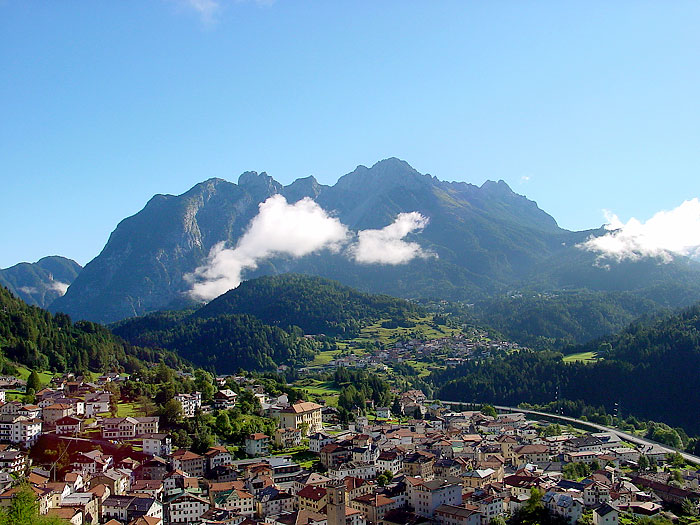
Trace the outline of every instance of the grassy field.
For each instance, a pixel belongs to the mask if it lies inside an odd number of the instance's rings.
[[[38,372],[39,378],[42,384],[42,386],[46,386],[51,380],[55,375],[59,375],[61,374],[56,374],[49,372]],[[21,366],[17,366],[18,374],[20,379],[27,380],[31,372],[28,368]]]
[[[321,366],[329,364],[331,360],[335,359],[342,350],[338,349],[336,350],[329,350],[323,351],[316,355],[314,360],[309,363],[308,366]]]
[[[337,402],[340,391],[335,384],[329,381],[324,382],[322,381],[311,379],[303,379],[296,382],[294,386],[304,391],[312,399],[323,400],[326,405],[331,406],[337,406]]]
[[[142,416],[143,414],[142,408],[136,403],[119,403],[117,406],[117,417]]]
[[[451,336],[460,332],[460,328],[452,328],[440,325],[437,329],[432,324],[432,316],[426,316],[409,319],[417,325],[413,327],[384,328],[381,325],[384,320],[380,320],[362,329],[359,336],[350,341],[362,344],[368,342],[372,342],[379,341],[381,345],[393,344],[400,340],[410,338],[414,338],[426,340]]]
[[[566,362],[595,362],[601,359],[597,357],[597,352],[584,352],[580,353],[572,354],[564,356],[563,361]]]

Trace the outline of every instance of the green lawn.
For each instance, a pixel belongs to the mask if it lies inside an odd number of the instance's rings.
[[[327,350],[321,352],[315,356],[314,360],[309,363],[308,366],[323,366],[329,364],[331,360],[335,359],[336,357],[341,351],[340,349],[336,350]]]
[[[383,328],[381,325],[384,320],[380,320],[362,329],[360,335],[351,341],[361,343],[378,341],[383,345],[395,343],[402,339],[414,337],[424,340],[447,337],[460,333],[460,329],[440,325],[437,329],[432,326],[432,316],[418,317],[409,319],[417,325],[413,327]]]
[[[43,386],[47,385],[55,375],[61,375],[50,372],[38,372],[39,378]],[[19,379],[27,380],[32,370],[22,366],[17,366],[18,373]]]
[[[329,406],[337,406],[337,402],[340,390],[333,382],[329,381],[325,382],[308,378],[297,381],[294,386],[304,391],[308,395],[313,398],[321,399]]]
[[[136,403],[118,403],[117,408],[117,417],[126,417],[130,416],[134,417],[143,415],[141,407]]]
[[[563,362],[595,362],[601,359],[597,357],[597,352],[580,352],[582,353],[571,354],[563,357]]]

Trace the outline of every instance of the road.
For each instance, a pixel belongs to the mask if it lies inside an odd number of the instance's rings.
[[[700,466],[700,457],[648,439],[639,437],[620,430],[589,422],[569,417],[532,410],[496,405],[495,408],[500,411],[520,412],[536,416],[545,417],[549,419],[553,419],[567,423],[574,423],[580,426],[587,427],[598,432],[610,432],[629,442],[640,445],[655,445],[663,449],[668,453],[680,453],[683,458],[687,461]],[[458,402],[440,401],[444,404],[455,405],[465,404]]]

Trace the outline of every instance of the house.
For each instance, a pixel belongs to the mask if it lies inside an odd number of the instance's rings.
[[[191,451],[180,449],[172,453],[172,463],[174,468],[182,471],[193,477],[204,477],[206,464],[206,459],[202,456]]]
[[[438,525],[481,525],[481,515],[476,507],[469,505],[460,506],[450,505],[441,505],[435,509],[433,518]]]
[[[225,465],[229,465],[233,462],[233,457],[226,447],[220,446],[213,446],[204,455],[207,461],[207,467],[209,471],[213,471],[217,467]]]
[[[296,447],[301,444],[301,430],[292,428],[281,428],[276,430],[275,435],[275,445],[279,448],[283,449]]]
[[[172,452],[172,441],[170,435],[165,433],[156,433],[154,434],[144,434],[142,437],[142,445],[143,453],[148,456],[169,456]]]
[[[256,493],[256,514],[259,516],[273,516],[293,512],[296,498],[290,494],[282,491],[274,487],[267,487]]]
[[[104,484],[109,488],[112,495],[124,495],[130,490],[131,482],[131,478],[130,473],[115,469],[110,469],[102,473],[98,472],[89,480],[89,487],[92,488],[100,484]]]
[[[544,463],[549,461],[549,446],[542,444],[541,445],[535,444],[528,444],[526,445],[518,446],[513,448],[513,455],[517,463],[521,465],[528,463],[534,464],[539,463]]]
[[[571,495],[549,491],[542,497],[542,501],[546,508],[552,512],[567,519],[571,524],[575,524],[580,518],[583,513],[584,504],[580,498],[572,497]]]
[[[297,500],[297,504],[299,511],[308,510],[319,513],[327,504],[327,491],[325,487],[313,485],[308,485],[296,494]]]
[[[236,488],[233,488],[229,490],[217,493],[216,497],[213,499],[214,507],[223,509],[233,511],[242,516],[252,516],[256,510],[256,499],[250,492]]]
[[[47,516],[59,519],[64,523],[68,523],[72,525],[83,525],[84,521],[84,517],[83,510],[78,507],[56,507],[48,509]]]
[[[337,443],[329,443],[320,450],[320,463],[327,468],[335,467],[351,459],[352,453],[350,449]]]
[[[442,478],[429,481],[417,480],[413,478],[411,483],[407,483],[407,487],[409,502],[414,509],[415,513],[421,516],[431,518],[433,517],[436,509],[442,505],[452,505],[457,506],[462,504],[462,481],[458,478]]]
[[[589,452],[601,452],[602,446],[603,444],[601,440],[595,437],[589,435],[573,438],[572,438],[564,442],[564,453]]]
[[[42,411],[42,419],[45,424],[51,426],[55,425],[56,421],[62,418],[76,414],[75,408],[73,405],[65,403],[54,403],[54,404],[44,407]]]
[[[110,411],[110,399],[112,394],[108,392],[99,392],[101,393],[90,394],[85,397],[85,417],[94,417],[98,414],[107,413]]]
[[[168,463],[163,457],[155,456],[146,461],[139,467],[142,479],[153,480],[162,480],[166,475],[168,471]]]
[[[619,512],[613,507],[606,503],[601,505],[593,510],[593,525],[619,525]]]
[[[113,457],[108,455],[104,455],[100,450],[93,450],[88,452],[78,452],[71,461],[71,466],[82,473],[85,478],[85,474],[94,474],[108,470],[113,464]]]
[[[280,428],[290,428],[301,429],[304,436],[311,434],[322,430],[322,413],[321,415],[322,406],[312,402],[298,402],[280,411]]]
[[[397,502],[393,499],[377,492],[376,494],[366,494],[350,500],[349,506],[361,512],[366,516],[367,520],[373,523],[377,523],[385,517],[386,513],[398,507]]]
[[[270,437],[262,433],[255,433],[248,436],[245,441],[245,449],[247,454],[251,456],[265,456],[269,454]]]
[[[235,407],[236,399],[238,394],[233,391],[229,389],[222,389],[217,392],[214,396],[214,408],[217,410],[228,410]]]
[[[17,414],[8,413],[6,414],[0,414],[0,441],[7,441],[28,447],[33,445],[38,439],[42,430],[42,421],[39,419],[33,419]]]
[[[56,434],[61,435],[76,435],[80,433],[81,429],[81,420],[77,418],[71,416],[67,416],[61,418],[55,422],[56,426]]]
[[[127,523],[138,518],[149,517],[158,518],[163,519],[163,506],[160,501],[153,498],[148,498],[141,496],[109,496],[102,504],[102,515],[103,519],[112,518]]]
[[[0,471],[7,473],[22,473],[25,471],[27,464],[27,456],[25,453],[15,450],[4,450],[0,452]]]
[[[182,408],[182,416],[186,418],[194,417],[195,411],[201,407],[202,403],[201,396],[201,392],[195,392],[190,394],[186,393],[181,393],[174,396],[174,399],[180,403]]]
[[[209,500],[198,494],[180,489],[174,494],[167,498],[164,503],[167,517],[169,523],[180,523],[187,524],[200,522],[200,517],[212,507]]]
[[[380,453],[376,460],[376,464],[379,472],[384,472],[388,471],[395,475],[401,472],[403,468],[403,455],[395,449],[391,450],[385,450]]]
[[[433,466],[435,459],[435,455],[426,452],[418,451],[404,457],[403,464],[403,471],[406,475],[414,477],[419,477],[426,480],[433,478]]]
[[[377,478],[377,466],[371,463],[358,461],[350,461],[328,469],[328,475],[332,478],[343,479],[349,476],[367,480]]]
[[[152,416],[150,417],[134,417],[112,418],[104,418],[102,421],[102,437],[106,439],[129,439],[148,434],[157,434],[159,429],[159,416]]]
[[[391,419],[392,415],[391,412],[390,407],[378,407],[376,410],[376,414],[378,419]]]
[[[333,442],[335,438],[323,432],[317,432],[309,435],[309,448],[310,452],[316,453],[320,453],[321,449],[328,444]]]

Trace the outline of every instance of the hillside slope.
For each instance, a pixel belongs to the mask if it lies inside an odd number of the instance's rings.
[[[571,352],[594,352],[600,360],[593,363],[565,363],[560,354],[551,352],[521,352],[501,357],[492,361],[474,362],[435,373],[431,379],[435,385],[440,385],[439,396],[444,399],[507,404],[531,403],[548,404],[559,398],[562,410],[567,410],[567,403],[581,402],[594,407],[603,407],[611,414],[616,404],[623,415],[633,415],[685,428],[690,435],[700,433],[700,421],[697,417],[697,408],[700,404],[700,391],[697,387],[700,368],[700,304],[661,319],[634,323],[616,335],[605,337],[581,346],[571,348]]]
[[[28,305],[5,288],[0,286],[0,359],[4,367],[10,360],[34,369],[62,372],[109,371],[125,368],[129,370],[131,366],[145,360],[153,363],[164,359],[171,365],[179,364],[179,359],[169,353],[155,352],[149,349],[134,347],[114,335],[106,328],[100,325],[84,321],[73,323],[67,315],[61,313],[54,315],[37,307]]]
[[[5,286],[14,294],[30,305],[46,308],[56,299],[65,293],[68,287],[75,279],[83,268],[73,260],[58,256],[45,257],[34,263],[20,263],[8,268],[0,269],[0,286]]]
[[[313,276],[284,274],[277,276],[267,276],[244,282],[237,288],[226,293],[199,309],[193,316],[201,318],[209,318],[224,314],[250,314],[267,323],[283,327],[298,326],[307,334],[346,335],[355,334],[364,325],[382,318],[403,318],[421,313],[421,309],[408,301],[387,296],[362,293],[334,281]]]

